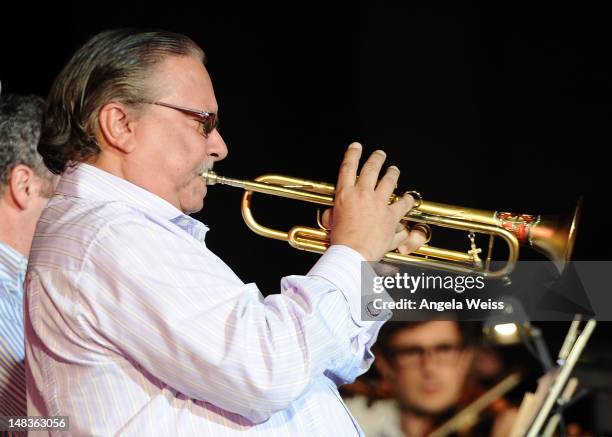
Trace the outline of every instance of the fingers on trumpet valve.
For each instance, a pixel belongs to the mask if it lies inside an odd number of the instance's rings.
[[[428,242],[431,237],[431,231],[428,225],[418,223],[411,226],[400,222],[396,230],[396,234],[393,241],[393,249],[397,249],[398,252],[402,254],[409,254]]]
[[[331,231],[333,223],[333,208],[326,208],[322,214],[320,209],[317,209],[317,221],[319,228],[327,231]]]

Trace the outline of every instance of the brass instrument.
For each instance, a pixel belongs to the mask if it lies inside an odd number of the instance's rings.
[[[410,192],[415,198],[415,205],[403,219],[402,223],[413,222],[426,229],[431,237],[430,225],[467,231],[471,246],[466,252],[424,245],[407,256],[395,251],[388,252],[384,257],[386,261],[449,271],[462,274],[477,274],[489,278],[508,278],[516,263],[521,245],[531,246],[551,259],[560,271],[571,257],[581,206],[580,200],[572,214],[560,217],[551,217],[474,209],[423,200],[418,192]],[[256,192],[333,207],[335,187],[331,184],[274,174],[262,175],[251,181],[222,177],[211,171],[206,171],[201,175],[207,185],[221,184],[245,189],[242,201],[242,215],[248,227],[256,233],[265,237],[286,241],[296,248],[322,254],[329,246],[329,232],[319,223],[320,229],[303,226],[295,226],[287,232],[267,227],[256,221],[251,210],[252,196]],[[508,259],[502,268],[489,270],[495,236],[503,239],[508,247]],[[484,264],[480,256],[481,249],[475,246],[475,233],[490,235],[487,256]],[[400,198],[392,194],[389,204]]]

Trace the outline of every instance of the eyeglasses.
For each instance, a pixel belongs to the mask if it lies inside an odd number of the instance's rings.
[[[163,102],[146,101],[142,101],[138,103],[143,103],[161,106],[173,109],[186,114],[196,116],[203,129],[202,135],[207,138],[215,129],[217,129],[219,123],[219,119],[216,113],[201,111],[171,104]]]
[[[429,356],[433,363],[440,365],[448,365],[456,363],[459,353],[463,348],[462,344],[441,343],[427,347],[417,346],[399,347],[390,349],[390,354],[394,359],[396,364],[401,367],[414,367],[424,363],[424,358]]]

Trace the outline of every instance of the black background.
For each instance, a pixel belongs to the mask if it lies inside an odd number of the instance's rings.
[[[601,4],[578,3],[568,6],[496,2],[496,6],[406,6],[374,1],[343,8],[314,7],[297,9],[238,6],[221,10],[207,3],[96,3],[2,6],[0,13],[0,77],[5,92],[47,94],[51,81],[78,46],[99,31],[113,27],[157,27],[188,34],[204,49],[220,106],[221,131],[229,147],[229,157],[215,168],[220,174],[243,178],[274,172],[333,182],[344,150],[351,141],[361,141],[368,152],[381,147],[388,153],[388,161],[402,168],[401,189],[418,188],[426,199],[486,209],[550,214],[571,210],[579,195],[584,195],[584,209],[573,258],[577,260],[610,260],[608,201],[610,162],[611,71],[609,66],[611,31],[609,9]],[[306,273],[318,256],[293,250],[281,242],[264,239],[249,232],[239,215],[240,191],[223,187],[211,188],[198,218],[211,227],[206,243],[230,265],[245,282],[257,282],[264,294],[278,292],[281,275]],[[315,210],[283,201],[275,203],[266,198],[259,203],[263,218],[286,228],[299,224],[313,224]],[[604,352],[609,325],[600,325],[591,347],[599,360],[609,359]],[[558,349],[566,324],[543,326],[553,351]],[[602,284],[602,292],[611,292],[609,284]]]

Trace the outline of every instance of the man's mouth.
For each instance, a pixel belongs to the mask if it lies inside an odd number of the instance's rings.
[[[439,381],[426,381],[421,384],[421,388],[422,392],[426,394],[431,395],[436,393],[442,389],[442,386]]]
[[[212,170],[213,166],[211,165],[204,165],[203,164],[197,172],[198,177],[199,176],[201,176],[206,172]]]

